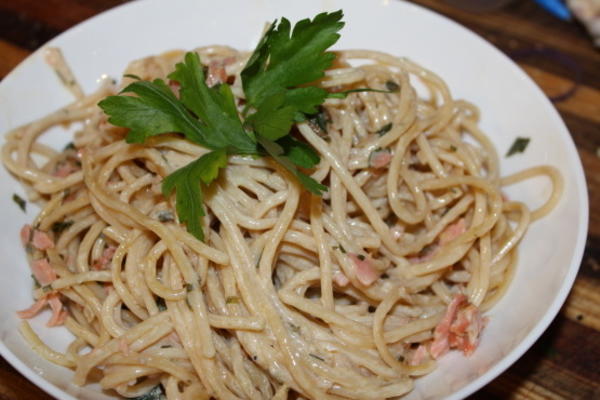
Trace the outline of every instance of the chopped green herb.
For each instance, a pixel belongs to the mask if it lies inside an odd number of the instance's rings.
[[[158,297],[156,300],[156,304],[159,311],[163,311],[167,310],[166,304],[164,298]]]
[[[230,296],[226,298],[226,304],[239,304],[240,300],[239,297],[235,296]]]
[[[457,151],[457,147],[453,145],[450,145],[449,151],[450,150],[451,152],[455,152]]]
[[[26,206],[27,204],[25,200],[18,195],[17,194],[13,194],[12,198],[13,202],[15,202],[23,212],[26,212]]]
[[[396,92],[400,89],[400,85],[394,81],[388,80],[385,84],[386,88],[391,92]]]
[[[325,360],[325,359],[315,354],[311,353],[309,353],[309,357],[310,356],[322,362],[326,361]]]
[[[290,328],[294,333],[299,334],[300,332],[300,328],[299,326],[292,323],[289,323]]]
[[[509,157],[517,153],[523,153],[526,149],[530,141],[530,138],[527,138],[517,137],[509,149],[505,157]]]
[[[327,125],[330,121],[329,117],[326,111],[323,107],[319,107],[319,111],[311,116],[310,117],[310,121],[314,124],[320,128],[322,134],[326,134],[328,130]]]
[[[380,136],[382,136],[389,132],[392,129],[393,125],[392,123],[388,123],[379,129],[376,133]]]
[[[33,281],[34,285],[34,286],[36,289],[41,287],[40,283],[39,282],[36,277],[32,274],[30,275]]]
[[[158,220],[163,223],[170,222],[174,221],[174,216],[172,212],[167,210],[162,210],[164,211],[160,211],[157,216]]]
[[[69,142],[63,149],[63,151],[71,150],[75,150],[76,148],[73,142]]]
[[[138,75],[132,74],[124,74],[123,77],[130,78],[136,80],[141,80],[141,79]]]
[[[166,344],[167,345],[162,345],[159,347],[164,348],[171,348],[174,346],[170,345]]]
[[[355,88],[357,89],[352,89],[344,91],[338,92],[329,93],[327,97],[330,98],[341,99],[346,98],[348,94],[353,93],[369,92],[382,93],[391,93],[391,91],[387,90],[383,90],[368,88]]]
[[[163,389],[162,385],[159,384],[152,389],[147,393],[141,396],[136,397],[131,399],[132,400],[166,400],[166,396]]]
[[[74,220],[69,220],[65,221],[58,221],[53,223],[51,227],[51,230],[55,233],[60,233],[67,229],[74,224]]]
[[[364,255],[360,254],[358,254],[357,257],[359,260],[364,261],[366,258]]]
[[[186,289],[187,292],[191,292],[193,289],[193,285],[189,283],[185,285]]]
[[[338,250],[344,254],[346,254],[346,251],[342,245],[341,244],[337,246],[334,246],[333,248],[334,250]]]

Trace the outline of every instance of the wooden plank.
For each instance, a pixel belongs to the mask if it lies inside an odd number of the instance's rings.
[[[31,399],[42,400],[52,400],[52,397],[47,394],[37,387],[29,382],[26,378],[21,375],[0,356],[0,399],[5,400]]]
[[[481,14],[467,12],[449,5],[445,1],[429,0],[416,0],[415,2],[447,16],[475,31],[510,56],[518,52],[536,51],[542,49],[552,49],[560,51],[563,56],[573,60],[582,70],[583,82],[587,85],[600,89],[600,53],[596,50],[591,41],[577,24],[560,21],[550,16],[530,1],[513,2],[512,6],[496,12]],[[570,79],[572,72],[551,59],[540,57],[530,57],[526,61],[530,64]]]
[[[17,1],[11,0],[0,0],[0,8],[10,11],[18,15],[22,15],[39,23],[58,30],[63,31],[82,21],[91,17],[100,12],[122,3],[127,2],[122,0],[101,0],[89,1],[67,0],[21,0]]]
[[[9,43],[5,41],[0,39],[0,54],[2,54],[2,57],[0,57],[0,80],[5,76],[24,59],[31,53],[24,49]]]
[[[34,50],[52,38],[60,33],[60,30],[53,29],[37,21],[30,18],[24,14],[16,12],[0,7],[0,39],[28,50]]]
[[[595,399],[600,397],[600,373],[597,367],[597,362],[600,357],[600,336],[597,331],[559,316],[531,349],[508,370],[479,392],[472,396],[472,400],[495,398],[506,399]]]
[[[579,149],[579,153],[584,169],[588,186],[589,203],[590,207],[589,230],[589,237],[595,238],[596,260],[600,260],[600,243],[598,243],[600,236],[600,206],[600,158],[596,153],[598,146],[593,149]],[[590,134],[597,140],[600,139],[597,126],[595,131]]]
[[[560,49],[566,52],[577,54],[600,63],[600,55],[595,49],[591,41],[581,40],[582,34],[581,28],[574,24],[556,19],[531,2],[518,1],[514,2],[510,6],[498,11],[483,14],[464,11],[445,2],[436,0],[416,0],[415,2],[449,16],[453,19],[472,27],[480,27],[499,31],[508,32],[518,37],[526,37],[534,40],[541,45]]]
[[[579,85],[573,95],[565,100],[556,102],[555,105],[561,112],[566,112],[584,119],[600,124],[600,90],[595,89],[584,85]],[[519,64],[528,74],[535,81],[549,97],[557,96],[566,92],[572,88],[574,84],[572,80],[547,72],[540,68],[525,64]]]
[[[585,279],[583,276],[576,281],[562,311],[563,315],[570,319],[595,330],[600,332],[600,311],[597,304],[600,304],[600,282],[593,279]],[[597,260],[591,259],[595,263],[597,264]],[[587,262],[584,259],[584,264]]]

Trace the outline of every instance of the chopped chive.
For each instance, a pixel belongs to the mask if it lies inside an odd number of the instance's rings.
[[[171,222],[174,221],[174,216],[172,212],[167,210],[162,210],[164,211],[160,211],[157,216],[158,220],[163,223],[167,222]]]
[[[386,88],[391,92],[396,92],[400,89],[400,85],[397,83],[391,80],[388,80],[385,84]]]
[[[365,256],[361,254],[358,254],[357,257],[359,260],[363,261],[365,260]]]
[[[55,233],[60,233],[67,229],[74,224],[74,220],[69,220],[65,221],[58,221],[53,223],[51,227],[51,230]]]
[[[509,157],[517,153],[523,153],[526,149],[530,141],[530,138],[527,138],[517,137],[509,149],[505,157]]]
[[[129,78],[137,80],[141,80],[142,79],[138,76],[134,74],[124,74],[123,77]]]
[[[75,150],[76,149],[74,144],[73,142],[69,142],[63,149],[63,151],[71,150]]]
[[[26,206],[27,204],[25,200],[18,195],[17,194],[13,194],[12,198],[13,202],[15,202],[23,212],[26,212]]]
[[[290,328],[292,331],[293,332],[299,334],[300,332],[300,327],[292,323],[289,323]]]
[[[326,361],[325,360],[325,359],[315,354],[311,353],[309,353],[309,357],[310,356],[322,362]]]
[[[388,123],[382,127],[377,131],[375,132],[380,136],[382,136],[389,132],[392,129],[393,125],[392,123]]]
[[[148,392],[140,396],[133,398],[129,399],[132,400],[162,400],[166,398],[163,388],[161,384],[158,384]]]
[[[240,301],[239,297],[235,296],[230,296],[226,298],[226,304],[238,304]]]
[[[457,147],[453,145],[451,145],[449,149],[450,149],[451,152],[455,152],[457,151]]]
[[[340,244],[341,245],[335,246],[332,248],[335,250],[339,250],[341,253],[346,254],[346,251],[344,247]]]

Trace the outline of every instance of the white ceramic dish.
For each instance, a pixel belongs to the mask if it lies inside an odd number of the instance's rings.
[[[566,185],[560,204],[550,215],[532,226],[520,246],[520,256],[517,273],[507,294],[489,314],[491,321],[484,332],[481,345],[472,357],[465,358],[455,351],[444,358],[435,372],[419,380],[415,389],[406,399],[463,398],[492,380],[523,354],[549,325],[569,292],[580,263],[587,231],[588,205],[584,175],[574,144],[557,112],[536,85],[512,62],[488,43],[452,21],[412,4],[395,1],[325,0],[321,1],[231,0],[212,2],[205,0],[147,0],[127,4],[88,20],[51,41],[48,45],[59,46],[86,91],[93,91],[103,73],[118,78],[127,63],[133,59],[175,48],[191,49],[197,46],[217,43],[252,50],[264,23],[284,15],[293,21],[325,10],[344,9],[346,23],[338,48],[369,48],[407,56],[438,73],[447,81],[455,97],[471,100],[482,109],[482,125],[503,155],[517,135],[531,137],[531,143],[525,154],[501,160],[504,174],[533,165],[552,164],[562,171]],[[32,219],[35,212],[31,206],[25,216],[10,200],[12,192],[23,194],[22,188],[4,169],[0,169],[0,184],[5,188],[0,200],[1,229],[0,234],[1,273],[4,279],[0,280],[0,353],[25,376],[50,394],[62,399],[111,399],[95,387],[78,388],[70,383],[71,371],[50,364],[33,353],[21,338],[17,330],[18,320],[13,311],[29,306],[31,300],[29,271],[18,238],[19,227]],[[0,133],[37,118],[71,101],[70,95],[61,85],[38,50],[0,83]],[[508,189],[508,194],[523,200],[533,207],[539,205],[549,192],[549,183],[542,178]],[[52,347],[62,350],[70,336],[63,328],[48,329],[43,326],[48,315],[42,315],[32,325]],[[57,146],[68,142],[66,135],[56,132],[48,139]]]

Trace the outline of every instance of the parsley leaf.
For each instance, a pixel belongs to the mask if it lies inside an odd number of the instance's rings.
[[[173,132],[182,133],[187,139],[210,149],[227,149],[231,152],[247,154],[256,154],[256,144],[244,130],[238,115],[231,89],[228,85],[220,85],[210,89],[206,84],[199,57],[196,53],[186,53],[184,63],[178,63],[174,72],[168,76],[181,84],[181,101],[177,98],[163,80],[157,79],[152,82],[144,81],[137,81],[127,86],[121,93],[133,93],[138,96],[109,96],[98,104],[109,116],[109,123],[131,129],[126,139],[130,143],[142,143],[150,136]],[[200,120],[195,117],[189,110],[193,112]]]
[[[98,104],[109,117],[108,121],[114,125],[131,129],[126,138],[128,143],[143,143],[148,137],[161,134],[176,132],[184,134],[187,139],[193,142],[212,148],[208,139],[209,133],[205,130],[200,121],[193,117],[180,101],[176,97],[162,79],[157,79],[152,82],[144,81],[137,81],[127,86],[121,93],[135,93],[138,97],[128,96],[109,96]]]
[[[296,165],[305,168],[313,168],[321,161],[319,156],[312,147],[304,142],[299,141],[290,136],[286,136],[277,141],[277,144],[282,147],[285,156]]]
[[[203,204],[203,195],[200,184],[201,182],[207,186],[218,176],[219,170],[227,165],[227,155],[224,149],[219,149],[208,153],[187,165],[177,170],[165,178],[162,185],[162,192],[165,197],[169,197],[175,189],[176,191],[176,210],[181,222],[186,223],[188,231],[202,241],[204,237],[200,218],[205,215]]]
[[[297,169],[294,161],[299,161],[295,158],[292,158],[288,155],[286,155],[283,147],[277,143],[263,137],[259,137],[258,140],[268,154],[272,157],[289,171],[299,180],[302,185],[312,193],[318,195],[323,195],[321,194],[329,188],[321,184],[309,176]]]
[[[188,52],[185,56],[184,63],[177,63],[175,71],[167,77],[180,83],[180,90],[181,102],[195,114],[204,123],[203,128],[207,133],[208,140],[206,146],[213,149],[226,148],[231,152],[247,154],[256,154],[256,144],[244,130],[238,114],[231,88],[226,84],[217,85],[211,88],[206,85],[203,70],[198,53]]]
[[[242,83],[248,104],[255,109],[258,116],[247,117],[247,123],[255,129],[257,133],[270,140],[275,140],[288,134],[292,123],[305,120],[304,114],[312,114],[317,112],[317,108],[329,95],[325,89],[315,86],[295,88],[323,77],[326,69],[330,67],[336,55],[325,51],[341,37],[337,32],[345,25],[341,20],[343,14],[341,10],[336,12],[318,14],[313,20],[305,19],[297,22],[292,32],[290,21],[285,18],[274,22],[260,41],[241,74]],[[270,112],[263,112],[267,108]]]
[[[281,91],[264,101],[261,106],[257,111],[246,118],[245,123],[255,129],[257,133],[270,140],[276,140],[288,134],[293,123],[296,110],[291,105],[284,105],[285,100],[285,96]]]

